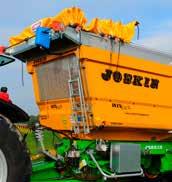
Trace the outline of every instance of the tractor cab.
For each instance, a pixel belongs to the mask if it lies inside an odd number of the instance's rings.
[[[11,102],[7,102],[7,101],[1,98],[0,99],[0,114],[1,114],[6,117],[10,119],[12,123],[13,122],[16,122],[14,123],[20,122],[24,122],[29,120],[29,118],[28,114],[16,105]],[[1,53],[3,54],[0,54],[0,67],[4,66],[11,63],[15,61],[16,59],[15,57],[4,54],[3,53],[2,49],[0,46],[0,53]]]
[[[15,58],[14,57],[3,54],[1,54],[0,57],[0,66],[4,66],[15,61]]]

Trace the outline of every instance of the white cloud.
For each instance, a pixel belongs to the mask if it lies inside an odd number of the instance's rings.
[[[153,30],[150,35],[136,42],[143,45],[149,48],[156,49],[165,52],[169,52],[167,53],[172,54],[172,31],[171,33],[172,25],[172,21],[165,21],[167,22],[163,22],[155,27],[153,27]]]
[[[161,34],[156,34],[151,37],[146,38],[138,42],[141,44],[147,47],[148,47],[162,51],[168,52],[172,54],[172,33],[165,33],[165,32]]]

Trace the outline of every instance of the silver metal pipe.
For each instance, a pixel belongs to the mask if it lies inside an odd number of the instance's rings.
[[[100,172],[103,176],[104,178],[105,179],[112,178],[110,179],[115,178],[121,178],[128,177],[143,176],[144,175],[143,170],[142,168],[141,168],[139,173],[127,174],[123,174],[119,175],[115,173],[110,174],[112,175],[107,174],[103,171],[98,163],[95,158],[93,154],[93,151],[89,150],[91,151],[87,151],[87,152],[90,156],[93,161]]]

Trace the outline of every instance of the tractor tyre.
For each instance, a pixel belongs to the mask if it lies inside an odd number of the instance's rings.
[[[25,144],[22,140],[22,136],[19,132],[9,120],[9,119],[1,115],[0,116],[0,182],[28,182],[30,181],[31,169],[31,163],[29,155]]]

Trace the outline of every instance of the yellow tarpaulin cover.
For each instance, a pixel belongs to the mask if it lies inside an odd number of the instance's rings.
[[[35,35],[36,28],[40,27],[45,27],[52,28],[53,21],[54,22],[58,22],[63,23],[65,27],[68,26],[75,26],[73,27],[79,26],[82,30],[87,31],[106,36],[109,36],[118,38],[127,43],[131,42],[132,38],[134,37],[135,31],[135,26],[139,23],[136,21],[134,21],[127,24],[123,24],[120,22],[114,22],[113,20],[109,19],[102,19],[96,18],[92,20],[90,24],[86,25],[87,21],[83,11],[80,8],[74,7],[70,8],[67,8],[61,11],[60,13],[53,17],[44,18],[36,22],[30,26],[24,29],[19,35],[11,37],[9,41],[11,46],[19,43],[32,37]]]

